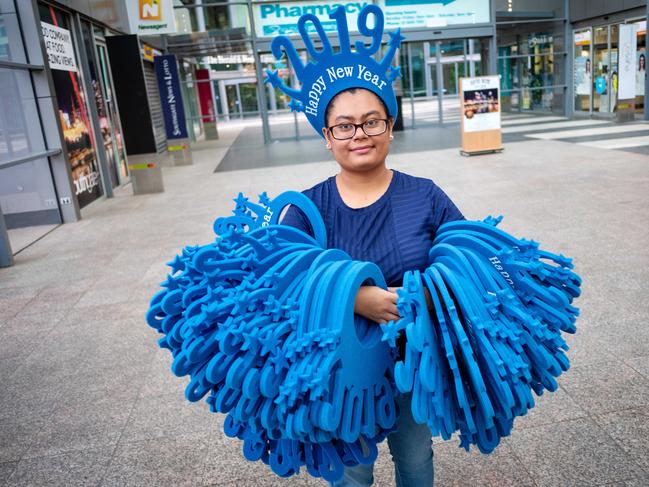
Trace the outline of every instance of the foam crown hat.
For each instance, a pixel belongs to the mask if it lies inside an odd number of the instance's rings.
[[[340,42],[340,50],[335,53],[320,21],[314,14],[303,14],[298,21],[298,29],[311,60],[305,66],[294,46],[287,36],[276,36],[271,43],[271,50],[276,59],[280,59],[285,52],[302,86],[299,90],[287,86],[279,76],[278,71],[266,70],[267,77],[265,81],[270,83],[292,98],[289,106],[292,111],[304,112],[307,118],[316,131],[322,136],[322,128],[326,126],[325,112],[328,105],[335,95],[349,88],[364,88],[373,92],[383,100],[391,117],[396,118],[398,110],[396,98],[391,83],[402,74],[400,67],[391,67],[392,60],[404,37],[400,33],[400,29],[390,33],[389,47],[382,60],[376,61],[372,56],[380,49],[384,28],[384,14],[378,6],[370,4],[364,7],[360,12],[357,19],[358,31],[364,36],[371,37],[371,44],[367,47],[363,41],[357,41],[352,51],[346,15],[344,6],[340,6],[328,16],[336,21],[338,35]],[[321,49],[316,49],[306,27],[310,22],[313,26],[322,44]],[[370,14],[374,17],[373,27],[367,26]]]

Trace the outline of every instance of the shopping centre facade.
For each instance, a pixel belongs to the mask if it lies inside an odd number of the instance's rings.
[[[501,106],[505,112],[548,112],[568,117],[649,118],[649,109],[645,104],[647,2],[638,0],[601,1],[571,0],[448,0],[433,2],[417,0],[333,1],[306,1],[118,0],[110,2],[99,0],[0,0],[0,230],[79,221],[85,207],[112,196],[115,189],[131,182],[133,167],[163,164],[172,145],[168,137],[154,61],[160,54],[175,55],[179,72],[179,114],[188,143],[218,136],[218,125],[236,118],[261,117],[265,143],[273,140],[271,116],[288,111],[288,100],[282,92],[260,82],[265,68],[275,69],[287,84],[296,85],[286,60],[271,55],[270,43],[277,34],[296,36],[298,16],[308,11],[322,19],[326,30],[329,12],[342,4],[351,27],[355,25],[359,10],[367,3],[378,3],[385,12],[386,31],[400,27],[406,39],[399,53],[402,76],[399,89],[402,104],[426,100],[440,103],[458,98],[460,78],[499,73]],[[405,129],[416,126],[415,110],[403,123]],[[441,108],[436,122],[444,122]],[[351,40],[363,39],[356,31]]]

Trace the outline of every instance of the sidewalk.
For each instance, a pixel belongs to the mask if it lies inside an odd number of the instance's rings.
[[[156,349],[156,333],[143,321],[148,302],[167,272],[164,264],[184,245],[211,242],[213,219],[229,213],[239,190],[252,197],[265,190],[271,197],[286,189],[304,189],[337,171],[333,161],[214,173],[242,127],[233,131],[223,127],[222,139],[196,147],[193,166],[164,168],[166,193],[133,197],[131,186],[121,189],[115,198],[90,206],[79,223],[63,225],[17,255],[15,266],[0,271],[0,485],[101,485],[292,486],[326,485],[305,475],[283,481],[265,466],[243,460],[240,443],[223,436],[221,416],[209,413],[205,403],[189,404],[183,397],[184,381],[171,375],[169,352]],[[542,247],[573,257],[584,281],[577,335],[569,337],[571,369],[560,381],[560,389],[539,399],[539,405],[526,417],[517,419],[513,433],[489,456],[459,450],[457,439],[434,445],[437,485],[524,486],[649,486],[649,308],[647,285],[649,281],[649,156],[550,140],[529,139],[506,144],[504,153],[470,158],[460,156],[457,147],[428,151],[402,151],[389,157],[391,168],[433,179],[451,196],[469,219],[504,214],[502,228],[516,235],[541,241]],[[377,487],[394,485],[388,451],[383,443],[375,474]]]

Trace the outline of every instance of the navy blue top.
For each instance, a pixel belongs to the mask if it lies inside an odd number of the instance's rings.
[[[354,209],[347,206],[339,194],[334,176],[302,192],[314,202],[323,218],[327,233],[327,248],[335,248],[345,251],[355,260],[369,261],[378,265],[386,279],[388,286],[401,286],[404,273],[408,270],[424,270],[427,265],[428,252],[431,247],[438,227],[445,222],[464,219],[462,214],[446,194],[429,179],[415,177],[393,170],[393,176],[387,191],[375,202],[368,206]],[[313,235],[310,224],[300,210],[292,205],[281,222]]]

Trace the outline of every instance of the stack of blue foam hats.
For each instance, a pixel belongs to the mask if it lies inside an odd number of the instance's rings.
[[[580,281],[567,258],[541,251],[535,242],[519,240],[494,227],[497,221],[448,223],[439,229],[426,271],[407,271],[398,301],[401,320],[380,327],[353,313],[356,292],[363,285],[387,286],[377,265],[352,260],[344,251],[326,248],[326,232],[317,208],[302,194],[288,191],[271,201],[264,192],[256,204],[239,194],[233,216],[215,220],[216,240],[208,245],[187,247],[169,264],[172,270],[152,300],[146,322],[163,335],[158,344],[173,354],[172,373],[190,378],[185,393],[190,402],[206,397],[212,411],[226,414],[225,434],[242,439],[245,458],[266,462],[278,476],[294,476],[303,465],[311,475],[331,481],[341,479],[344,467],[375,461],[378,445],[394,428],[398,413],[394,397],[401,392],[411,392],[413,418],[446,439],[459,430],[462,446],[474,445],[488,453],[512,430],[513,420],[535,404],[531,393],[557,389],[556,377],[569,367],[561,332],[573,333],[577,310],[570,302],[579,295]],[[298,206],[311,222],[314,237],[277,223],[283,208],[291,204]],[[401,334],[407,338],[403,356],[397,354],[396,341]]]
[[[246,459],[265,461],[279,476],[291,476],[304,464],[311,475],[333,481],[342,477],[343,467],[374,462],[378,445],[393,428],[397,417],[395,402],[396,390],[392,376],[394,361],[388,344],[383,342],[380,328],[353,314],[356,293],[364,282],[386,287],[384,279],[376,264],[353,261],[345,252],[325,249],[324,225],[311,201],[299,193],[285,193],[273,201],[261,194],[259,205],[239,196],[233,216],[215,221],[216,242],[198,247],[187,247],[170,264],[172,271],[152,301],[146,318],[149,324],[164,335],[158,345],[171,351],[174,358],[171,371],[178,376],[190,375],[185,397],[194,402],[206,396],[212,411],[227,414],[225,434],[243,439]],[[284,206],[295,203],[311,218],[316,239],[292,228],[275,224]]]

